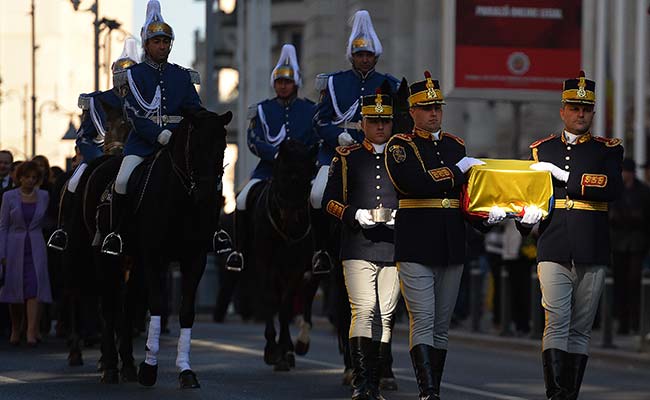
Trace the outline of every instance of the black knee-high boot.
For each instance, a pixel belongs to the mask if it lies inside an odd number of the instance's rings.
[[[329,273],[332,267],[332,260],[328,252],[328,241],[330,230],[330,222],[324,210],[311,208],[311,214],[312,232],[314,240],[314,254],[312,260],[312,272],[315,274],[324,274]]]
[[[419,400],[430,400],[439,399],[439,385],[434,375],[434,347],[424,344],[420,344],[415,346],[410,350],[410,354],[414,370],[419,391]]]
[[[566,387],[568,391],[568,400],[577,400],[578,398],[581,385],[585,371],[588,359],[588,355],[573,353],[569,353],[565,367],[566,379]]]
[[[544,377],[547,398],[551,400],[568,400],[568,392],[565,385],[566,380],[565,373],[565,368],[569,354],[563,350],[551,348],[542,352]]]
[[[234,218],[235,244],[234,242],[235,251],[231,252],[227,258],[225,264],[227,270],[239,272],[244,269],[244,258],[243,254],[248,238],[248,211],[244,210],[236,210]]]
[[[349,339],[352,364],[354,376],[352,383],[353,392],[352,395],[352,400],[370,400],[371,359],[372,353],[372,341],[370,338],[362,337],[354,337]]]
[[[392,354],[392,339],[387,343],[381,343],[379,348],[380,370],[380,386],[381,390],[390,391],[394,391],[398,390],[398,388],[394,374],[392,370],[392,365],[393,361]]]
[[[59,206],[57,224],[57,229],[52,234],[48,240],[47,245],[48,247],[59,251],[63,251],[67,248],[68,242],[68,234],[65,229],[64,220],[65,213],[69,210],[72,205],[72,201],[76,193],[69,192],[65,187],[62,191]]]

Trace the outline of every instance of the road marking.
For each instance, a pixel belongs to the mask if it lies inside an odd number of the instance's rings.
[[[15,384],[19,384],[28,383],[25,381],[8,377],[0,375],[0,385]]]
[[[260,357],[264,355],[263,351],[251,349],[235,345],[216,342],[212,341],[196,339],[192,339],[192,345],[196,345],[226,352],[243,354]],[[441,386],[451,390],[501,400],[528,400],[526,398],[497,393],[443,382]],[[301,357],[299,362],[313,365],[337,369],[342,367],[337,364]],[[395,375],[398,379],[411,382],[417,382],[414,377],[402,375]]]

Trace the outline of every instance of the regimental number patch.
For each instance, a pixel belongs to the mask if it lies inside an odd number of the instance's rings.
[[[581,185],[587,187],[597,187],[604,188],[607,184],[607,176],[600,174],[583,174],[582,176]]]
[[[330,200],[327,205],[326,208],[327,212],[339,219],[342,219],[343,214],[346,207],[342,204],[336,201],[332,200]]]
[[[446,167],[442,167],[442,168],[433,169],[427,171],[430,175],[436,182],[454,178],[453,177],[453,173],[450,169]]]
[[[404,147],[400,145],[391,145],[389,149],[389,151],[392,155],[396,163],[400,163],[405,161],[406,159],[406,153]]]

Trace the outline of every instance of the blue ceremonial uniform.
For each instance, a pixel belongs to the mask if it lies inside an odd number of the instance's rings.
[[[133,127],[125,146],[124,154],[145,157],[153,153],[158,146],[157,139],[159,134],[165,129],[172,130],[180,121],[181,111],[202,108],[200,99],[193,84],[198,83],[198,75],[195,71],[189,70],[172,63],[157,64],[148,59],[127,69],[120,73],[120,78],[116,78],[116,85],[125,93],[124,106],[126,114]],[[138,93],[132,92],[133,86],[137,89]]]
[[[335,153],[335,148],[339,146],[338,137],[344,130],[343,123],[359,123],[361,118],[359,105],[353,111],[351,107],[358,101],[361,96],[373,94],[378,87],[387,79],[395,91],[400,82],[390,75],[377,72],[373,69],[364,77],[358,71],[351,69],[345,71],[341,71],[329,76],[327,85],[324,89],[324,94],[318,106],[316,119],[317,123],[317,133],[323,141],[318,157],[319,166],[329,165]],[[348,128],[348,133],[360,144],[365,136],[361,130]]]
[[[316,110],[315,103],[307,99],[296,98],[286,103],[277,98],[268,99],[258,104],[251,109],[251,122],[247,134],[247,141],[250,150],[261,159],[252,174],[252,178],[267,179],[272,176],[272,162],[277,152],[281,141],[289,137],[310,146],[318,142],[314,129],[313,120]]]
[[[77,136],[76,143],[86,163],[88,163],[96,158],[100,157],[103,153],[104,138],[106,129],[106,114],[103,108],[99,103],[100,101],[116,109],[121,109],[121,100],[115,91],[113,89],[101,92],[95,92],[80,95],[79,101],[79,105],[84,111],[82,118],[81,124],[77,132]]]

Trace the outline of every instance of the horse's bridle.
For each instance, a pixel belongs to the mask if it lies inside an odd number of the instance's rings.
[[[189,197],[192,197],[196,190],[197,183],[192,166],[190,154],[190,139],[191,135],[194,130],[194,125],[190,123],[188,130],[184,149],[185,167],[187,172],[183,171],[175,161],[171,151],[168,152],[174,173],[176,174]],[[223,174],[218,174],[218,183],[221,182]],[[198,180],[202,180],[200,176]]]

